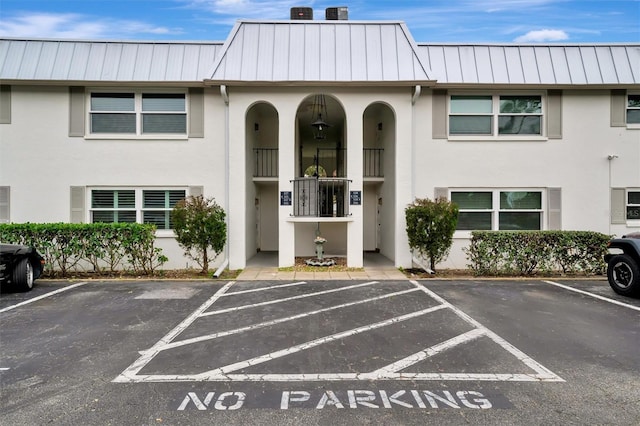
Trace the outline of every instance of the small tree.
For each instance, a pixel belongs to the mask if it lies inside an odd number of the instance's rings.
[[[458,217],[458,206],[441,197],[434,201],[416,198],[416,200],[405,209],[406,225],[410,248],[417,251],[422,257],[430,259],[430,268],[435,271],[435,264],[445,259],[448,254],[453,241],[453,235],[457,225]]]
[[[208,273],[209,261],[214,259],[223,249],[226,242],[226,226],[225,219],[226,215],[222,207],[217,204],[213,198],[207,199],[201,196],[190,196],[178,202],[171,213],[176,239],[180,246],[185,250],[185,254],[199,264],[202,268],[202,273]],[[215,253],[212,258],[209,254],[209,248]]]

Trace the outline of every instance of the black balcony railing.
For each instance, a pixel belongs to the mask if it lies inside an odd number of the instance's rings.
[[[278,177],[278,148],[254,148],[254,177]],[[329,178],[330,177],[346,177],[345,164],[345,149],[329,149],[321,148],[317,150],[317,160],[319,165],[323,166]],[[384,177],[383,162],[384,149],[374,148],[365,148],[363,151],[363,177]]]
[[[293,215],[297,217],[344,217],[349,215],[349,180],[342,178],[326,178],[308,177],[293,180]]]
[[[254,177],[278,177],[278,148],[255,148],[254,151],[255,156],[254,163]]]
[[[383,157],[384,149],[374,148],[364,148],[363,151],[363,177],[384,177],[383,162]]]

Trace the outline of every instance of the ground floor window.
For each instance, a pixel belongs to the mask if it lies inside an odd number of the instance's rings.
[[[627,193],[626,216],[627,220],[640,220],[640,190],[628,190]]]
[[[186,197],[186,189],[167,189],[120,188],[116,189],[91,189],[90,219],[92,223],[143,223],[154,224],[160,230],[167,230],[172,229],[171,212],[176,203]]]
[[[500,190],[451,190],[451,201],[459,206],[459,213],[457,230],[465,231],[480,230],[543,230],[543,193],[539,190]]]

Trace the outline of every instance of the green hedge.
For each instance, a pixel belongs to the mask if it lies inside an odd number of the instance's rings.
[[[89,269],[101,272],[108,271],[127,270],[142,274],[150,274],[168,260],[162,253],[161,249],[155,247],[155,225],[125,223],[113,224],[109,223],[83,224],[53,223],[40,224],[26,223],[24,224],[0,224],[0,242],[34,246],[45,259],[45,274],[51,276],[57,275],[66,276],[71,272],[85,271]]]
[[[603,258],[607,251],[607,244],[611,236],[595,232],[581,231],[473,231],[470,245],[465,251],[470,262],[467,266],[477,275],[534,275],[538,273],[561,272],[565,274],[601,274],[605,269],[605,264]]]

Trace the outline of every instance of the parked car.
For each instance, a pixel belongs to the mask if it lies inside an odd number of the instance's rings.
[[[604,259],[607,264],[607,277],[610,285],[616,293],[627,296],[640,296],[640,231],[626,235],[621,238],[612,239],[608,244],[609,253],[604,256]]]
[[[0,244],[0,283],[4,286],[8,284],[21,291],[28,291],[32,289],[34,282],[42,273],[44,269],[44,258],[39,254],[35,248],[27,246],[10,244]]]

